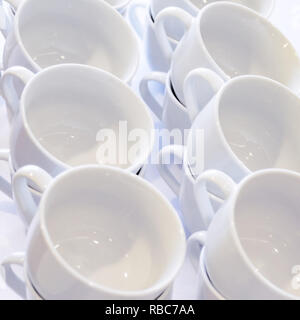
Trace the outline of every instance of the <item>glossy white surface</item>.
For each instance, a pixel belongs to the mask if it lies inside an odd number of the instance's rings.
[[[300,185],[300,175],[289,171],[275,169],[257,172],[247,177],[238,186],[232,185],[227,200],[215,216],[208,230],[204,239],[200,237],[200,244],[205,244],[205,261],[208,274],[213,284],[224,297],[231,299],[285,300],[294,299],[300,300],[299,275],[299,268],[300,256],[298,248],[300,219],[299,210],[299,197],[298,192]],[[221,179],[216,179],[214,171],[211,175],[214,183],[220,187],[225,185]],[[214,210],[203,200],[200,205],[207,212]]]
[[[123,18],[107,2],[94,0],[87,2],[82,0],[74,2],[69,0],[54,0],[41,2],[36,0],[21,1],[18,6],[12,30],[9,34],[5,47],[3,65],[6,70],[9,66],[20,65],[26,67],[35,72],[39,71],[43,68],[56,64],[71,63],[81,63],[97,67],[110,72],[125,81],[130,81],[135,73],[139,60],[139,55],[137,37]],[[14,0],[7,1],[14,4]]]
[[[182,10],[175,8],[167,9],[158,16],[155,22],[155,31],[166,56],[172,57],[171,77],[175,92],[179,100],[184,104],[183,82],[191,70],[202,67],[213,70],[225,81],[240,75],[248,74],[265,76],[278,81],[288,86],[295,92],[299,92],[300,59],[290,42],[267,20],[253,11],[243,6],[227,2],[216,2],[207,6],[194,18]],[[172,56],[172,51],[165,39],[163,24],[164,19],[169,16],[177,16],[189,29]]]
[[[45,69],[36,75],[32,75],[23,92],[20,104],[20,110],[16,110],[12,127],[10,146],[12,167],[16,170],[25,165],[32,164],[39,166],[53,176],[71,167],[87,164],[110,164],[137,173],[146,161],[152,149],[154,137],[154,124],[147,107],[139,97],[122,81],[110,74],[93,67],[78,65],[59,65]],[[119,121],[127,121],[127,130],[141,129],[147,133],[147,140],[140,146],[140,154],[132,159],[125,158],[131,145],[127,142],[127,136],[125,143],[119,139]],[[117,154],[116,163],[111,163],[98,151],[106,141],[99,138],[101,129],[112,130],[116,135],[116,142],[119,151],[124,149],[123,145],[127,148],[125,154]],[[5,87],[6,75],[11,69],[7,69],[2,78],[1,85]],[[118,162],[119,156],[125,159],[124,163]],[[17,69],[16,73],[20,72],[25,70]]]
[[[0,259],[13,252],[24,250],[25,240],[25,229],[22,222],[16,214],[16,210],[12,201],[0,193]],[[278,0],[276,4],[275,9],[271,17],[271,21],[283,31],[286,36],[291,40],[296,47],[298,52],[300,52],[300,4],[298,0]],[[174,286],[173,299],[196,299],[197,295],[195,283],[196,281],[196,275],[188,259],[176,280]],[[145,176],[147,180],[151,181],[162,193],[166,195],[171,202],[178,211],[180,217],[179,203],[175,195],[162,180],[159,175],[155,166],[148,166]],[[5,108],[1,104],[0,113],[0,147],[8,147],[8,133],[9,126],[7,122]],[[0,299],[25,299],[24,290],[15,291],[5,284],[0,276]],[[141,78],[150,71],[146,59],[142,58],[141,64],[138,72],[133,82],[133,86],[137,92],[138,85]],[[9,171],[5,163],[0,162],[1,175],[5,176],[9,179]],[[1,48],[3,45],[3,40],[1,40]],[[160,122],[156,126],[161,127]],[[161,89],[159,93],[163,95]]]
[[[29,278],[39,294],[46,299],[156,299],[172,284],[184,260],[186,247],[184,230],[176,212],[164,197],[143,179],[125,171],[108,167],[90,166],[69,170],[53,180],[50,176],[37,167],[29,166],[18,170],[13,181],[13,189],[16,201],[23,212],[31,207],[33,212],[37,209],[30,196],[27,185],[31,180],[41,189],[45,189],[38,211],[29,229],[25,262]]]
[[[299,147],[300,137],[297,120],[300,116],[300,98],[287,88],[279,83],[269,79],[255,76],[241,76],[230,80],[221,88],[217,94],[203,109],[199,108],[199,112],[192,126],[188,143],[188,150],[197,150],[199,143],[196,138],[200,129],[204,131],[204,159],[198,158],[195,151],[188,152],[187,160],[194,176],[197,177],[203,170],[212,169],[222,170],[238,182],[251,172],[269,168],[280,168],[300,172],[299,162],[300,158],[300,151]]]
[[[219,1],[221,0],[150,0],[152,12],[153,12],[155,17],[164,9],[172,6],[181,8],[194,15],[196,15],[204,6],[213,2]],[[274,8],[275,0],[228,0],[231,2],[241,4],[247,6],[265,16],[269,16]]]

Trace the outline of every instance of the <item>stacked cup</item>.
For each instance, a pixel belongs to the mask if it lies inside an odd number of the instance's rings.
[[[292,45],[267,19],[274,6],[275,0],[196,1],[192,0],[151,0],[147,8],[142,1],[130,3],[126,0],[7,0],[8,6],[1,5],[1,30],[6,40],[3,57],[3,72],[0,82],[1,94],[6,103],[8,120],[11,125],[9,149],[0,150],[0,159],[9,163],[12,181],[0,186],[1,191],[13,197],[20,216],[28,229],[26,251],[12,254],[1,261],[4,268],[19,265],[23,267],[28,299],[37,300],[68,299],[143,299],[158,300],[171,298],[173,284],[185,258],[186,240],[182,224],[175,210],[153,186],[141,177],[154,145],[154,122],[149,110],[170,130],[179,129],[182,135],[189,129],[188,140],[166,146],[160,152],[158,167],[161,176],[179,198],[185,225],[190,234],[187,254],[198,276],[198,298],[206,300],[249,299],[270,299],[293,300],[300,299],[300,257],[297,249],[300,221],[298,210],[300,179],[300,137],[297,120],[300,116],[300,98],[296,95],[300,80],[300,59]],[[139,65],[140,55],[139,43],[134,28],[143,41],[143,51],[153,72],[144,76],[140,83],[140,93],[146,104],[129,87]],[[164,101],[160,102],[151,82],[165,86]],[[121,16],[126,12],[133,28]],[[147,19],[137,13],[142,7]],[[133,133],[127,142],[127,132]],[[139,136],[139,143],[133,144]]]
[[[300,172],[298,155],[300,138],[297,121],[300,115],[300,101],[298,96],[300,73],[300,60],[292,45],[279,30],[266,19],[274,5],[274,1],[252,1],[214,2],[192,12],[181,5],[189,3],[195,10],[194,1],[172,2],[170,9],[162,6],[167,2],[161,1],[161,10],[154,18],[154,33],[163,58],[169,62],[168,73],[157,73],[160,69],[141,80],[140,90],[141,94],[152,110],[168,129],[190,129],[188,139],[184,145],[171,145],[164,147],[160,154],[158,167],[162,177],[179,198],[185,225],[192,235],[189,241],[189,255],[199,276],[198,299],[300,299],[299,259],[296,248],[299,235],[298,229],[300,221],[297,212],[297,194]],[[183,34],[175,49],[171,42],[168,22],[174,20],[183,27]],[[158,103],[156,93],[149,85],[152,81],[166,84],[165,99],[162,105]]]
[[[54,0],[49,1],[31,0],[17,1],[9,0],[13,25],[2,34],[6,37],[3,59],[4,71],[0,81],[1,93],[6,103],[8,119],[11,125],[9,150],[0,150],[1,159],[9,163],[12,179],[12,192],[19,214],[28,229],[26,252],[12,254],[1,261],[4,268],[19,265],[23,266],[28,298],[35,300],[68,299],[169,299],[172,292],[172,285],[185,257],[185,233],[176,212],[162,195],[140,176],[152,149],[154,142],[154,122],[146,105],[133,91],[129,85],[136,72],[140,57],[138,39],[124,18],[115,9],[123,12],[128,2],[114,2],[110,5],[101,0]],[[144,139],[135,145],[135,136],[128,142],[120,125],[125,125],[128,132],[142,132]],[[1,187],[6,194],[12,193],[6,185]],[[112,155],[106,152],[112,150],[117,152]]]

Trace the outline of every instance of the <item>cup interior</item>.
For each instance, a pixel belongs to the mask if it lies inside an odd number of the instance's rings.
[[[251,171],[256,171],[261,169],[276,168],[289,169],[295,171],[300,172],[300,139],[298,121],[300,114],[300,101],[298,97],[292,93],[285,87],[269,79],[257,77],[241,77],[234,80],[228,85],[224,89],[219,101],[219,121],[226,140],[231,149],[237,158]]]
[[[26,51],[35,64],[42,68],[57,64],[68,63],[79,63],[94,66],[110,72],[124,80],[128,80],[136,69],[138,58],[138,50],[136,38],[123,18],[112,8],[104,2],[95,0],[79,0],[75,1],[69,0],[57,0],[47,1],[31,0],[25,2],[17,12],[18,30],[21,41]]]
[[[30,84],[24,95],[24,112],[25,122],[34,142],[54,158],[69,166],[75,166],[89,164],[107,164],[127,169],[133,166],[141,166],[146,160],[150,152],[152,144],[152,137],[153,121],[143,102],[133,92],[129,87],[116,78],[107,73],[97,69],[83,66],[66,65],[51,68],[40,73]],[[144,139],[130,140],[130,133],[141,133]]]
[[[289,41],[272,24],[262,17],[242,6],[238,5],[219,3],[205,8],[198,26],[204,43],[209,54],[216,63],[219,68],[230,78],[241,75],[262,75],[280,82],[286,85],[295,91],[299,91],[300,65],[300,61],[295,50]]]
[[[249,180],[243,187],[235,204],[235,214],[234,221],[236,230],[243,249],[253,266],[255,273],[259,273],[277,287],[286,292],[295,296],[300,297],[300,254],[298,246],[300,239],[300,217],[299,210],[300,200],[299,193],[300,181],[299,177],[292,174],[282,173],[271,173],[258,176]]]
[[[184,250],[185,244],[183,230],[178,218],[167,202],[160,195],[141,180],[133,175],[103,167],[103,168],[79,170],[60,179],[48,194],[43,218],[43,222],[50,241],[50,245],[71,269],[76,272],[87,281],[103,287],[124,292],[128,292],[148,290],[174,276],[184,257]]]

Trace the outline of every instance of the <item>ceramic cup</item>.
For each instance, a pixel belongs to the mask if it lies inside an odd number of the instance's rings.
[[[129,82],[135,73],[139,62],[139,51],[138,40],[134,32],[123,18],[106,1],[94,0],[87,1],[83,0],[49,0],[45,1],[35,0],[7,0],[16,10],[13,29],[7,39],[4,51],[3,61],[4,69],[16,65],[25,67],[34,72],[38,72],[44,68],[52,65],[68,63],[79,63],[97,67],[113,74],[125,82]]]
[[[191,127],[191,123],[187,109],[180,103],[174,94],[170,77],[170,75],[164,73],[154,72],[147,75],[141,80],[139,90],[140,88],[140,93],[146,103],[157,117],[164,125],[167,129],[171,131],[179,128],[184,137],[184,131]],[[155,92],[150,86],[151,83],[157,83],[163,86],[165,90],[163,102],[159,101],[158,96],[158,92]],[[182,139],[182,140],[184,144],[184,139]]]
[[[164,148],[161,152],[159,169],[162,177],[179,197],[187,229],[191,232],[207,229],[213,217],[197,205],[198,193],[197,195],[198,185],[208,189],[210,193],[221,199],[228,194],[214,188],[211,182],[198,178],[204,170],[217,169],[229,175],[235,182],[239,182],[246,176],[258,170],[270,168],[280,168],[300,172],[299,161],[300,150],[298,150],[299,140],[297,120],[300,116],[300,99],[286,87],[270,79],[257,76],[243,76],[235,78],[225,84],[205,107],[196,99],[199,95],[207,90],[201,90],[195,81],[198,75],[202,85],[203,83],[203,75],[210,75],[202,70],[194,70],[189,77],[194,87],[196,95],[188,99],[191,103],[186,107],[192,115],[199,113],[190,130],[187,146],[172,146]],[[174,166],[172,162],[166,162],[173,157],[180,166]]]
[[[32,216],[38,211],[28,233],[28,241],[26,253],[23,257],[30,281],[44,299],[110,299],[114,300],[125,299],[156,299],[171,286],[184,260],[185,254],[185,234],[177,213],[164,197],[148,182],[119,168],[94,166],[78,167],[65,172],[53,180],[46,172],[37,167],[30,166],[19,169],[13,180],[13,188],[17,204],[25,214]],[[27,187],[29,180],[45,190],[38,210],[34,203]],[[5,259],[3,264],[9,264],[9,260]]]
[[[25,261],[23,253],[16,253],[6,258],[2,261],[2,265],[4,273],[3,272],[4,277],[6,273],[6,268],[11,268],[9,269],[13,272],[9,275],[11,276],[15,276],[19,285],[20,281],[18,277],[14,272],[14,271],[11,267],[15,265],[18,266],[22,267],[24,270],[24,284],[26,292],[26,300],[38,301],[42,301],[46,300],[40,295],[34,287],[29,278],[28,273],[24,264]],[[172,300],[173,288],[171,285],[162,295],[157,298],[157,300],[163,301],[164,300]]]
[[[170,60],[165,57],[160,47],[154,31],[154,19],[151,12],[150,5],[146,6],[144,1],[134,1],[128,8],[128,17],[131,24],[143,42],[144,50],[147,60],[149,67],[154,71],[168,72],[170,65]],[[169,18],[165,23],[167,31],[168,37],[167,41],[170,42],[172,50],[174,50],[178,43],[178,39],[180,39],[183,33],[181,25],[180,24],[177,28],[174,24],[174,18]]]
[[[300,256],[298,248],[300,219],[299,214],[299,201],[300,175],[291,171],[276,169],[258,171],[247,177],[238,185],[233,185],[232,191],[227,200],[215,216],[207,232],[198,233],[192,236],[188,245],[194,247],[195,260],[199,259],[197,252],[199,246],[205,245],[205,260],[208,275],[214,285],[222,295],[228,299],[257,300],[279,300],[300,299]],[[215,173],[211,172],[213,181],[221,189],[230,177],[225,181],[215,178]],[[213,210],[208,201],[202,201],[199,205],[212,214]]]
[[[258,76],[243,76],[237,77],[222,85],[222,80],[213,81],[213,74],[195,70],[189,74],[189,79],[185,83],[188,88],[193,88],[197,90],[185,90],[186,95],[189,102],[187,108],[192,118],[196,117],[193,123],[188,141],[188,147],[190,151],[187,155],[187,161],[194,177],[198,177],[206,169],[218,169],[228,174],[234,181],[238,182],[250,173],[261,169],[274,168],[280,168],[300,172],[300,151],[298,147],[300,139],[297,120],[300,115],[300,99],[293,92],[283,85],[270,79]],[[200,101],[207,93],[202,94],[198,91],[207,92],[205,88],[200,90],[206,78],[217,93],[206,106]],[[197,159],[194,153],[199,146],[196,136],[200,129],[203,133],[203,159]],[[197,75],[201,85],[197,87]]]
[[[132,90],[129,86],[111,74],[94,67],[79,65],[66,64],[49,67],[35,75],[31,72],[21,67],[13,67],[4,72],[1,82],[2,91],[6,97],[11,98],[6,101],[11,114],[15,114],[10,139],[10,157],[13,168],[17,170],[25,165],[32,164],[39,166],[54,176],[63,171],[72,167],[87,164],[107,164],[117,166],[135,173],[140,171],[151,152],[154,141],[154,126],[152,117],[146,105]],[[26,84],[20,101],[11,93],[11,77],[16,77]],[[130,134],[136,130],[143,133],[145,137],[136,144],[130,140]],[[128,137],[124,136],[128,132]]]
[[[221,0],[150,0],[152,13],[155,19],[159,13],[166,8],[171,7],[177,7],[183,9],[191,14],[195,16],[199,13],[200,10],[204,8],[204,6],[213,2],[219,1]],[[229,2],[237,3],[248,7],[256,11],[262,15],[268,17],[272,12],[274,7],[275,1],[273,0],[229,0]]]
[[[155,20],[155,32],[165,57],[169,57],[172,62],[170,73],[173,86],[177,97],[185,106],[186,102],[184,96],[183,83],[189,72],[197,68],[206,68],[214,71],[225,81],[240,75],[248,74],[265,76],[280,82],[298,92],[300,87],[300,60],[292,45],[283,34],[266,19],[247,7],[229,2],[216,2],[204,7],[195,18],[185,11],[178,8],[171,8],[163,10]],[[171,17],[175,17],[185,24],[188,30],[173,54],[173,50],[166,39],[166,34],[163,22]]]

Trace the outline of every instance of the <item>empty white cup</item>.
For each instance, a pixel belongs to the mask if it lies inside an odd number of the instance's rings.
[[[13,28],[7,39],[4,51],[3,61],[4,69],[17,65],[26,67],[35,72],[52,65],[68,63],[77,63],[95,66],[113,74],[125,82],[130,81],[135,73],[139,62],[139,51],[138,40],[134,32],[122,16],[107,3],[101,0],[79,0],[75,1],[69,0],[49,0],[45,1],[33,0],[7,0],[16,10]]]
[[[154,141],[154,126],[152,117],[146,105],[132,90],[129,86],[111,74],[94,67],[81,65],[65,64],[50,67],[34,75],[33,73],[21,67],[14,67],[6,70],[1,80],[1,86],[3,94],[6,98],[7,105],[14,119],[11,133],[10,144],[11,160],[12,166],[16,170],[27,164],[34,164],[43,168],[53,176],[71,167],[86,164],[106,164],[118,166],[136,173],[141,169],[151,152]],[[134,144],[129,141],[130,132],[136,129],[141,130],[147,137],[147,141],[143,140],[139,145],[139,152],[129,153]],[[20,101],[12,94],[10,78],[15,77],[23,81],[26,85]],[[107,145],[116,157],[108,158],[98,150]],[[108,130],[115,135],[114,139],[103,140],[101,130],[105,130],[103,134]],[[120,121],[127,125],[128,137],[121,135]]]
[[[28,276],[35,289],[45,300],[60,299],[156,299],[171,286],[184,260],[185,254],[185,234],[177,213],[163,196],[149,183],[135,175],[116,168],[93,166],[79,167],[65,172],[53,180],[46,172],[36,167],[30,166],[19,170],[14,177],[13,188],[18,206],[24,211],[32,210],[31,214],[35,213],[37,209],[28,190],[27,184],[30,181],[45,190],[38,211],[28,233],[28,240],[25,261]]]
[[[206,91],[197,86],[197,78],[198,74],[203,85],[203,70],[190,72],[190,83],[186,83],[191,90],[184,93],[191,93],[191,97],[186,96],[189,103],[187,107],[192,118],[196,117],[193,123],[188,141],[189,152],[187,161],[194,176],[198,177],[204,170],[217,169],[226,173],[237,182],[252,172],[263,169],[272,168],[280,168],[300,172],[300,151],[299,147],[300,138],[297,120],[300,116],[300,98],[285,86],[273,80],[258,76],[242,76],[234,78],[224,85],[220,79],[210,83],[217,93],[205,106],[201,102]],[[203,158],[197,158],[194,153],[200,147],[196,137],[199,130],[203,132]],[[215,77],[209,77],[210,81]]]
[[[205,260],[207,271],[211,281],[221,294],[228,299],[283,300],[300,300],[300,254],[298,248],[300,235],[299,230],[300,224],[299,203],[300,175],[291,171],[275,169],[253,173],[236,186],[232,183],[232,191],[227,200],[215,216],[207,232],[194,234],[189,242],[190,246],[197,244],[201,246],[205,245]],[[215,212],[208,200],[208,196],[203,189],[198,189],[199,203],[207,212]],[[229,178],[223,179],[214,172],[207,172],[206,176],[211,175],[210,181],[222,189]],[[199,259],[195,249],[195,259]]]
[[[262,169],[273,168],[279,168],[300,172],[299,160],[300,154],[300,137],[298,127],[298,120],[300,116],[300,99],[286,87],[279,83],[267,78],[256,76],[243,76],[235,78],[223,85],[221,80],[221,88],[207,105],[203,106],[202,99],[206,91],[203,85],[203,75],[212,75],[201,70],[191,71],[189,79],[192,98],[186,108],[193,115],[198,113],[192,125],[186,147],[178,146],[167,146],[161,152],[159,170],[164,179],[179,197],[186,227],[191,232],[206,230],[214,217],[200,205],[202,200],[199,196],[199,188],[208,189],[210,193],[222,199],[229,193],[214,187],[209,179],[199,178],[203,171],[213,169],[220,170],[228,175],[237,183],[251,173]],[[165,161],[175,158],[181,166],[175,166]],[[202,87],[198,87],[197,77],[198,75]],[[226,184],[230,186],[230,181]]]
[[[266,19],[247,7],[226,1],[213,3],[204,7],[195,18],[179,8],[172,8],[166,9],[159,14],[155,21],[155,32],[165,56],[172,60],[171,69],[171,80],[178,98],[185,106],[183,83],[189,72],[197,68],[206,68],[214,71],[225,81],[240,75],[248,74],[265,76],[280,82],[291,88],[294,92],[299,92],[300,84],[300,60],[293,46],[281,32]],[[176,17],[188,27],[188,31],[178,45],[174,53],[166,38],[166,34],[163,22],[171,17]]]

